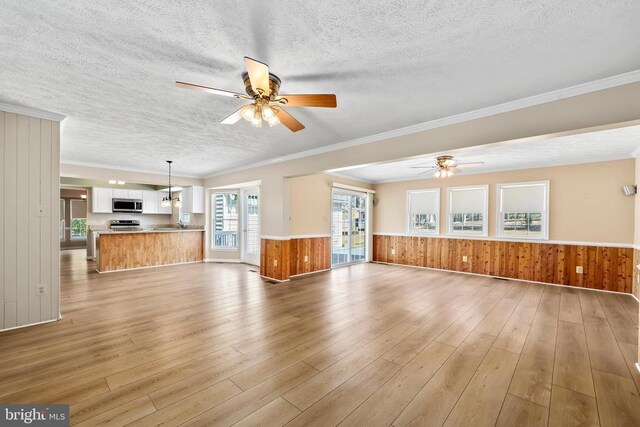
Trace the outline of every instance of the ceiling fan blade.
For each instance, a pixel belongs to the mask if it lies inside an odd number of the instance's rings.
[[[269,74],[268,65],[246,56],[244,57],[247,70],[253,91],[257,93],[261,93],[268,97],[270,95]]]
[[[412,166],[409,168],[426,169],[436,169],[436,167],[432,166]]]
[[[420,175],[428,173],[434,171],[432,170],[427,170],[423,171],[417,174],[418,175]]]
[[[246,99],[250,99],[245,95],[241,94],[223,90],[183,82],[177,81],[175,83],[177,87],[188,89],[201,91],[209,93],[223,96],[241,98]]]
[[[222,123],[220,124],[234,124],[238,122],[242,117],[242,114],[245,109],[248,108],[248,105],[244,105],[244,106],[237,110],[233,113],[220,122]]]
[[[301,123],[282,108],[281,107],[273,108],[278,118],[283,125],[293,132],[296,132],[304,129],[304,125]]]
[[[484,166],[484,162],[474,162],[472,163],[460,163],[455,165],[455,167],[459,168],[474,167],[480,167]]]
[[[297,94],[295,95],[282,95],[278,96],[278,102],[284,103],[284,105],[292,107],[312,107],[337,108],[337,102],[336,95],[332,94]]]

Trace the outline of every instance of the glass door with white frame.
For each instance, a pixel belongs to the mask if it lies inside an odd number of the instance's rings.
[[[367,197],[363,194],[355,194],[344,192],[334,191],[332,195],[332,265],[338,265],[364,261],[366,260],[367,247],[366,224],[366,209]]]
[[[260,251],[260,234],[259,211],[259,194],[257,189],[253,189],[243,191],[243,203],[244,205],[242,247],[243,245],[242,258],[243,262],[254,265],[259,265]]]

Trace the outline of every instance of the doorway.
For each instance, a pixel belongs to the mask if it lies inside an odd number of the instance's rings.
[[[331,218],[332,266],[341,265],[365,261],[367,253],[367,196],[366,194],[334,189],[332,193],[332,209]]]
[[[242,190],[242,204],[243,208],[242,223],[242,262],[258,266],[260,263],[260,235],[259,190],[256,188]]]
[[[82,248],[86,247],[87,241],[87,213],[86,190],[82,189],[70,189],[62,188],[60,191],[60,214],[59,231],[60,245],[61,249],[69,249]]]

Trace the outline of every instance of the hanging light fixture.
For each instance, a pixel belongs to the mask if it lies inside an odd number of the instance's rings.
[[[169,167],[169,189],[168,196],[163,197],[161,204],[162,207],[171,207],[172,205],[175,207],[181,207],[181,201],[179,197],[173,198],[172,194],[171,177],[171,167],[172,161],[170,160],[165,161],[168,163]]]
[[[253,126],[258,128],[262,126],[262,120],[268,123],[269,127],[273,127],[280,123],[275,110],[277,107],[270,106],[268,100],[263,98],[258,98],[251,104],[250,104],[243,109],[241,114],[243,118]]]

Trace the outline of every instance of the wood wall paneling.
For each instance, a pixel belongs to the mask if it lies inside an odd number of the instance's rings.
[[[121,233],[107,234],[100,234],[98,241],[98,271],[103,272],[165,265],[203,261],[204,233],[199,229],[191,232]]]
[[[265,277],[280,280],[287,280],[292,276],[331,269],[330,237],[314,237],[312,238],[298,238],[283,240],[261,239],[261,249],[260,274]]]
[[[8,328],[57,319],[59,314],[59,242],[57,238],[58,229],[59,169],[59,123],[12,113],[0,112],[0,160],[2,168],[0,174],[0,257],[0,329]],[[41,285],[46,290],[43,295],[37,294]]]
[[[633,249],[629,248],[552,244],[537,242],[518,242],[464,239],[456,239],[408,236],[394,236],[374,235],[373,252],[374,261],[473,273],[587,288],[632,293],[633,257]],[[576,273],[576,266],[583,266],[583,274]],[[469,257],[467,262],[462,262],[463,256]]]

